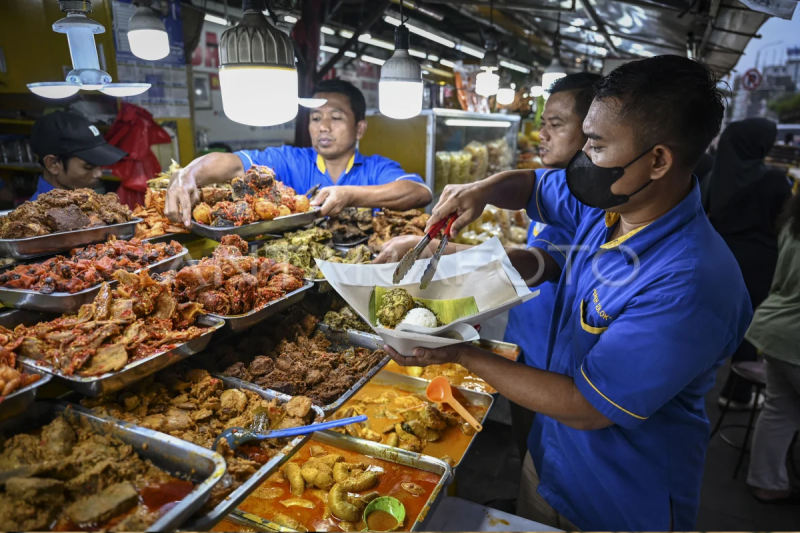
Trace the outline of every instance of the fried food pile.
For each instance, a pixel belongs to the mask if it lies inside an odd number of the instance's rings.
[[[460,232],[454,242],[463,244],[476,245],[481,244],[493,237],[498,237],[502,244],[507,247],[526,247],[530,222],[524,210],[519,211],[503,210],[490,205],[485,208],[479,219],[473,222]],[[555,243],[559,244],[570,244],[568,243]]]
[[[222,238],[221,243],[214,251],[212,257],[201,259],[198,265],[185,267],[174,276],[174,285],[179,302],[199,302],[207,312],[222,315],[239,315],[259,309],[291,292],[304,286],[304,272],[289,263],[278,263],[270,259],[244,255],[248,250],[248,243],[236,235],[229,235]]]
[[[4,327],[0,326],[0,402],[2,398],[39,380],[41,376],[38,374],[24,374],[13,350],[19,346],[23,341],[23,337],[15,335],[14,332]]]
[[[108,242],[71,250],[69,257],[57,256],[40,263],[23,264],[0,274],[0,287],[38,291],[44,294],[51,294],[55,292],[74,293],[113,279],[113,274],[119,270],[133,272],[174,256],[182,251],[182,246],[176,242],[152,244],[143,242],[136,238],[129,241],[117,240],[115,236],[110,236]]]
[[[353,330],[372,333],[372,328],[351,308],[345,305],[338,312],[334,310],[327,311],[322,322],[332,328],[338,330]]]
[[[314,259],[319,259],[331,262],[349,264],[369,264],[372,259],[371,251],[364,244],[350,249],[344,254],[323,243],[330,240],[332,236],[331,231],[315,227],[310,229],[286,233],[284,238],[269,241],[257,250],[258,255],[275,261],[289,263],[303,270],[309,279],[324,279],[324,276],[318,268]]]
[[[112,417],[173,436],[209,449],[222,431],[230,427],[240,427],[261,431],[302,426],[312,423],[315,416],[310,399],[299,396],[282,405],[276,400],[267,401],[254,392],[244,389],[226,389],[223,382],[201,369],[191,369],[186,365],[180,365],[160,372],[141,381],[110,398],[81,400],[82,405],[91,408],[100,415]],[[281,450],[292,439],[271,439],[241,446],[238,452],[248,455],[247,459],[234,455],[224,438],[216,450],[226,459],[230,483],[220,482],[214,488],[204,509],[212,508],[250,478],[264,464]]]
[[[4,481],[4,490],[0,490],[0,523],[6,531],[70,531],[85,530],[144,531],[159,518],[163,507],[187,496],[195,488],[191,482],[178,479],[161,470],[148,460],[140,458],[130,446],[116,439],[93,432],[89,426],[71,422],[60,416],[36,432],[18,434],[6,439],[0,459],[0,475],[12,470],[22,469]]]
[[[442,459],[454,466],[460,460],[469,444],[469,437],[475,434],[475,429],[447,405],[430,403],[422,394],[406,391],[396,387],[370,383],[333,415],[333,420],[364,414],[368,416],[368,422],[351,424],[342,428],[334,428],[334,431],[415,452],[425,453]],[[487,412],[484,407],[472,405],[462,399],[462,403],[479,422]],[[440,445],[429,446],[432,442]]]
[[[197,222],[215,227],[233,227],[309,211],[310,207],[309,199],[303,195],[297,195],[293,189],[276,180],[274,171],[268,167],[254,165],[241,177],[234,178],[231,183],[230,201],[224,193],[225,189],[208,190],[205,195],[201,192],[201,202],[193,209],[193,217]]]
[[[422,237],[424,234],[424,230],[430,215],[416,210],[398,211],[383,209],[374,215],[372,222],[374,232],[367,243],[369,247],[374,253],[379,253],[382,245],[393,237],[405,235],[414,235]]]
[[[328,225],[333,237],[335,243],[340,244],[350,244],[365,238],[372,233],[372,208],[362,208],[348,207],[343,209],[337,217],[331,219]]]
[[[35,201],[25,203],[4,217],[0,217],[0,239],[19,239],[116,224],[131,221],[131,212],[127,206],[120,204],[118,196],[114,193],[100,195],[89,189],[66,190],[56,189],[40,195]]]
[[[268,335],[261,336],[250,332],[247,337],[216,348],[212,356],[224,370],[225,375],[252,382],[259,386],[294,396],[305,395],[317,405],[323,406],[333,403],[371,369],[382,361],[387,355],[385,351],[350,347],[343,349],[334,348],[329,340],[320,332],[315,332],[317,320],[314,316],[299,314],[294,317],[289,317],[281,323],[284,328],[289,323],[288,336],[277,342]]]
[[[141,206],[137,205],[133,212],[133,217],[143,218],[142,222],[137,224],[135,236],[140,239],[146,239],[164,235],[168,233],[186,233],[190,232],[182,224],[174,224],[168,219],[164,213],[166,193],[164,189],[159,190],[148,188],[145,197],[145,205]]]
[[[78,315],[69,315],[28,327],[21,325],[14,330],[14,334],[25,338],[14,352],[50,367],[67,376],[77,374],[85,378],[119,370],[131,362],[174,347],[204,334],[208,329],[194,325],[198,316],[205,313],[198,303],[178,303],[169,284],[156,282],[146,270],[135,275],[119,269],[113,276],[119,283],[113,291],[108,283],[103,284],[93,303],[82,306]]]

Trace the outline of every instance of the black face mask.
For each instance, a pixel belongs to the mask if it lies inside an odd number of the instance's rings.
[[[651,184],[653,180],[651,180],[629,195],[618,195],[611,192],[612,185],[623,177],[626,169],[652,150],[654,146],[645,151],[623,167],[602,167],[595,165],[583,150],[579,150],[571,160],[566,169],[566,178],[568,187],[573,196],[585,205],[606,210],[627,203],[633,195],[638,193]]]

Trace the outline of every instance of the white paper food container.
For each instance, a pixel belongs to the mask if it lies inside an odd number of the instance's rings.
[[[367,265],[349,265],[316,260],[318,266],[328,282],[383,340],[402,355],[411,356],[415,347],[438,348],[467,341],[477,340],[479,336],[474,326],[538,295],[538,290],[531,292],[511,263],[498,239],[493,238],[486,242],[456,254],[442,256],[434,277],[426,290],[420,290],[419,281],[430,259],[423,259],[416,262],[399,285],[392,285],[392,277],[397,264]],[[414,297],[433,299],[452,299],[474,296],[478,309],[478,313],[438,328],[427,328],[405,324],[394,329],[376,327],[369,322],[370,295],[376,286],[405,288]]]

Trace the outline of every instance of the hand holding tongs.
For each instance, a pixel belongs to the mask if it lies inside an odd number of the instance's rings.
[[[422,276],[420,284],[420,289],[426,289],[435,274],[439,260],[448,242],[448,237],[453,224],[457,217],[455,213],[452,214],[436,223],[426,234],[415,247],[407,252],[398,265],[393,275],[393,283],[397,284],[403,279],[422,252],[436,235],[444,228],[445,230],[441,241]]]

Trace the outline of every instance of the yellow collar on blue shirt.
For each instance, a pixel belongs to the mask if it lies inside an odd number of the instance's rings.
[[[320,172],[324,174],[327,169],[326,165],[322,156],[318,154],[316,161],[316,165]],[[355,154],[353,154],[349,160],[346,168],[344,174],[348,174],[354,165],[355,159]]]

